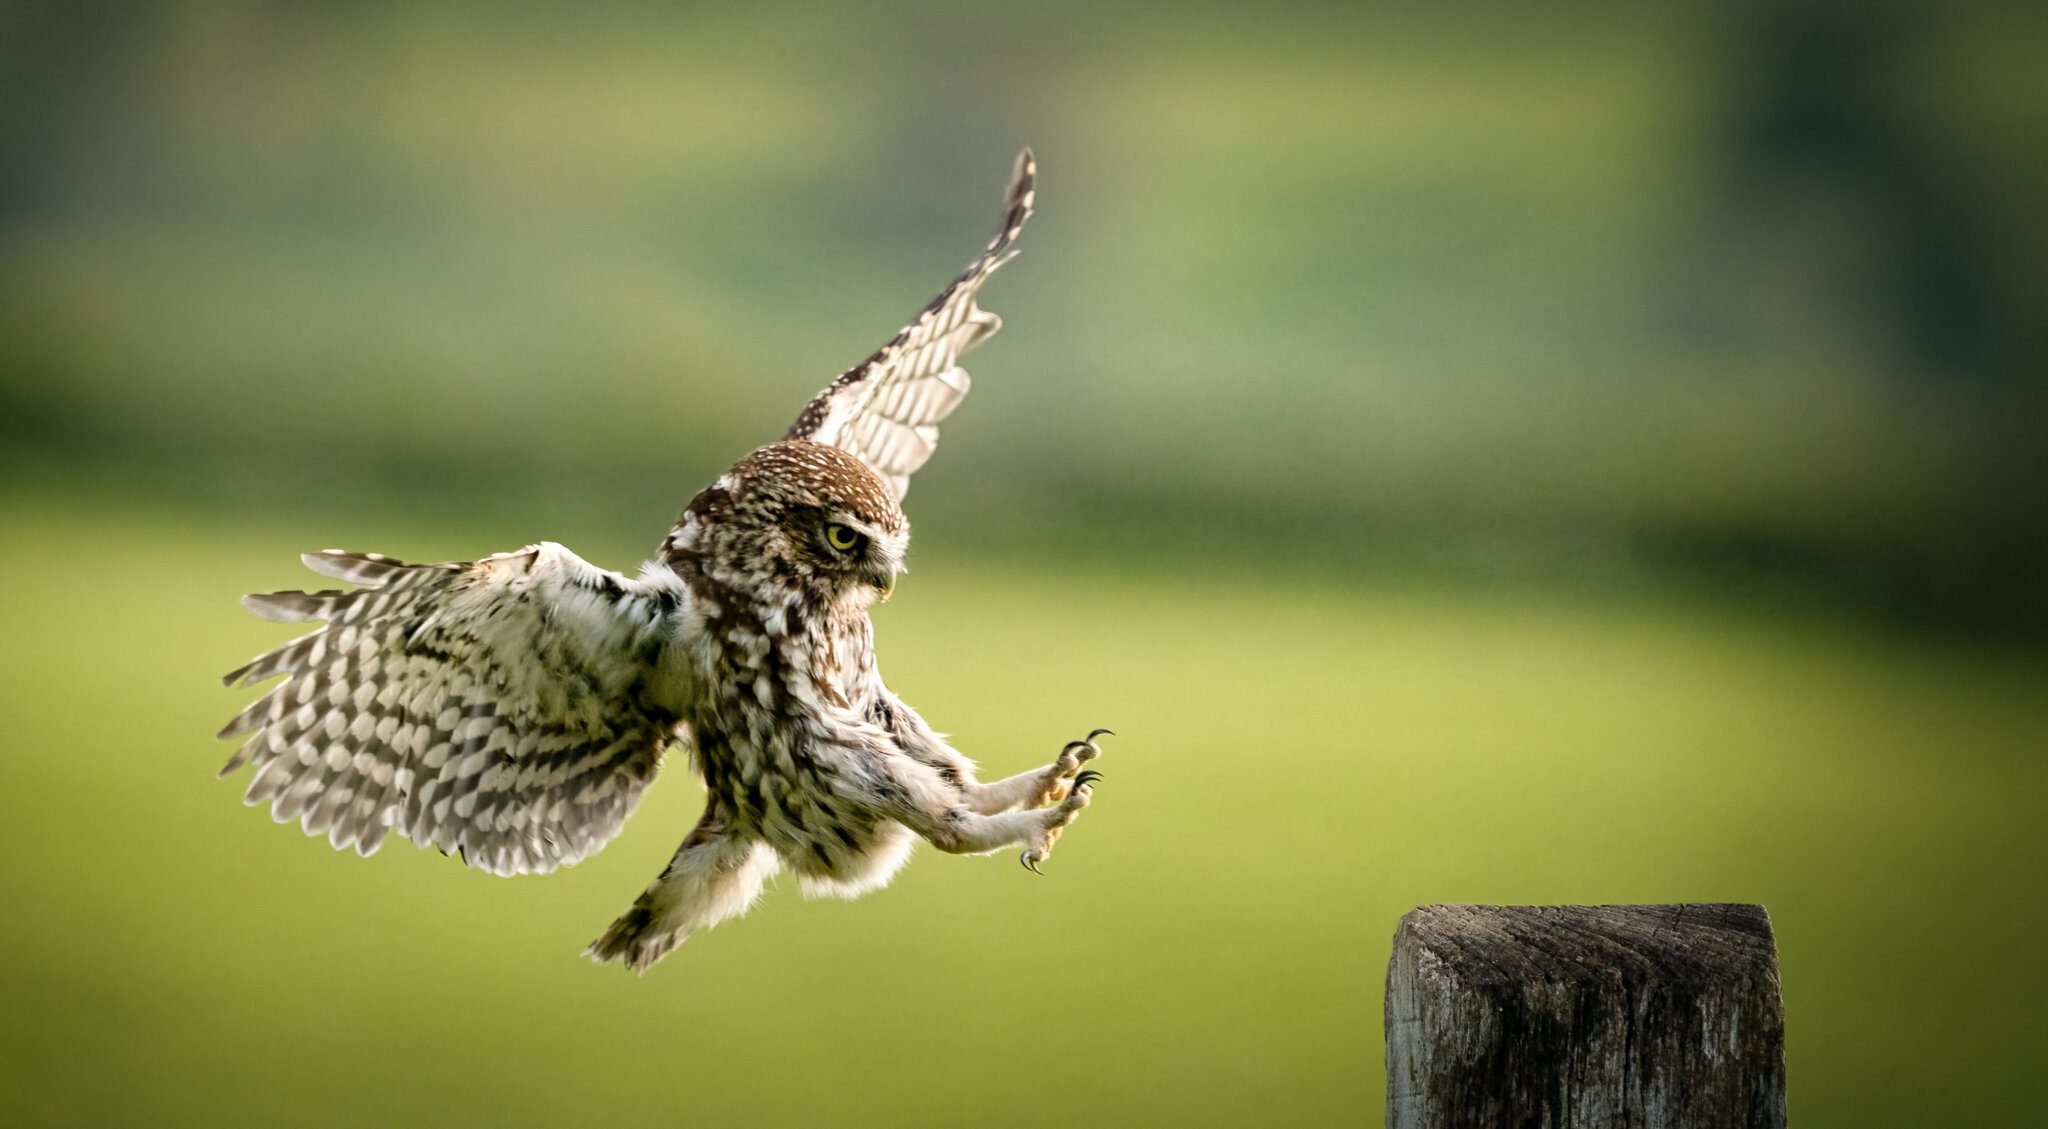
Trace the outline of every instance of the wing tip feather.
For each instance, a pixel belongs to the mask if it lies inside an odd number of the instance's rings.
[[[289,590],[270,593],[254,593],[241,596],[241,604],[254,615],[271,622],[301,622],[316,618],[327,609],[328,602],[341,594],[337,592],[309,593]]]
[[[1030,195],[1035,190],[1036,161],[1033,149],[1028,145],[1023,147],[1015,161],[1007,198],[1013,204]]]
[[[378,586],[395,574],[414,567],[401,560],[383,554],[339,549],[326,549],[317,552],[301,554],[300,558],[305,567],[319,574],[366,586]]]

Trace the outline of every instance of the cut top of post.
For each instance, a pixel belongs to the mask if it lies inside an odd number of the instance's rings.
[[[1736,976],[1777,979],[1777,960],[1770,922],[1762,905],[1733,903],[1698,903],[1670,905],[1551,906],[1431,905],[1410,911],[1400,923],[1400,934],[1411,939],[1421,957],[1439,964],[1441,971],[1466,984],[1597,979],[1602,982],[1684,984]]]

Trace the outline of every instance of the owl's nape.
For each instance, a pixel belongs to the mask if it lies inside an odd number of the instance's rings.
[[[307,565],[355,588],[248,597],[248,608],[271,620],[325,622],[228,676],[231,684],[285,676],[221,732],[246,739],[224,771],[254,766],[247,801],[367,855],[392,831],[495,874],[542,873],[599,851],[622,827],[672,744],[683,744],[706,789],[706,810],[661,874],[586,952],[643,972],[694,932],[746,911],[771,875],[788,869],[808,894],[854,897],[888,884],[919,837],[952,854],[1017,848],[1034,871],[1093,796],[1099,729],[1039,768],[983,784],[972,764],[881,680],[867,612],[901,573],[910,529],[900,507],[911,474],[932,457],[941,423],[971,387],[958,359],[993,335],[1002,322],[976,304],[981,287],[1008,259],[1035,202],[1036,164],[1027,150],[1016,163],[997,233],[980,255],[899,334],[815,395],[784,439],[752,452],[695,498],[636,578],[598,568],[551,542],[470,562],[414,566],[370,553],[309,554]]]

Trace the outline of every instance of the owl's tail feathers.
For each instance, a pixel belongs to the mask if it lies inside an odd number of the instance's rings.
[[[744,913],[758,897],[766,881],[780,868],[780,859],[764,842],[725,835],[721,824],[708,812],[679,848],[666,869],[602,935],[585,949],[584,954],[600,964],[618,960],[635,973],[643,973],[695,931]]]

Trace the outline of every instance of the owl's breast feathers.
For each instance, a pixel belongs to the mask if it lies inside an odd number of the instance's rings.
[[[815,855],[829,871],[827,856],[853,849],[878,820],[863,798],[873,792],[888,735],[868,720],[883,691],[874,662],[871,626],[864,611],[818,607],[793,599],[764,606],[752,600],[713,597],[698,601],[690,628],[692,667],[683,715],[694,740],[695,761],[714,804],[740,829],[754,831],[786,855]]]

